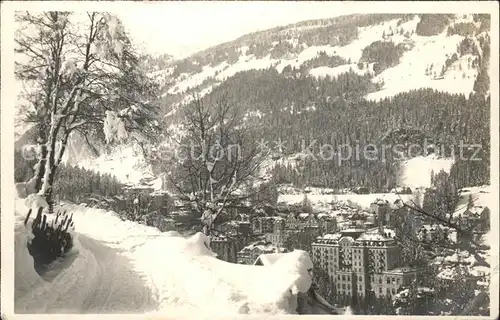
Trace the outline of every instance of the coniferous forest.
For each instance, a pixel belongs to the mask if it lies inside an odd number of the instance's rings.
[[[416,156],[434,153],[439,157],[458,157],[461,149],[464,156],[454,165],[464,170],[452,170],[460,176],[462,186],[489,183],[490,132],[489,128],[490,108],[490,98],[476,92],[468,96],[451,94],[429,89],[421,89],[403,93],[375,102],[364,99],[364,95],[377,89],[368,76],[361,76],[351,72],[342,74],[337,77],[315,78],[303,75],[300,70],[286,69],[281,73],[270,68],[266,70],[253,70],[240,73],[225,81],[204,99],[209,103],[225,93],[229,103],[244,115],[249,127],[257,128],[253,133],[256,139],[265,139],[270,147],[276,146],[281,142],[281,155],[285,158],[310,149],[315,158],[307,157],[300,160],[300,166],[285,163],[276,167],[275,174],[279,182],[291,182],[298,186],[309,185],[338,188],[350,186],[365,186],[377,191],[385,191],[394,187],[397,181],[400,161]],[[348,151],[345,146],[349,146],[353,153],[358,146],[360,156],[345,160]],[[466,145],[481,145],[480,150],[473,157],[482,161],[470,161],[474,151]],[[422,147],[407,150],[412,143]],[[367,156],[363,153],[364,149],[375,152]],[[325,145],[331,148],[326,150],[320,148]],[[382,153],[382,147],[388,148]]]
[[[123,194],[123,185],[113,176],[109,174],[97,172],[87,169],[60,163],[58,178],[55,183],[54,189],[60,200],[64,200],[77,201],[79,196],[93,193],[108,197]],[[36,160],[26,160],[26,157],[23,157],[21,152],[15,151],[15,182],[27,182],[33,175],[33,167],[36,163]]]

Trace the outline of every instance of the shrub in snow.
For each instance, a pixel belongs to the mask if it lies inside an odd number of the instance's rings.
[[[73,246],[73,240],[68,228],[73,228],[72,214],[69,218],[65,211],[62,215],[59,211],[51,221],[47,221],[47,215],[43,213],[44,207],[39,207],[37,214],[34,220],[30,222],[30,217],[33,210],[32,207],[29,211],[24,222],[25,226],[30,226],[33,236],[30,242],[27,243],[28,251],[33,258],[35,270],[39,273],[43,271],[45,267],[57,259],[64,256]]]

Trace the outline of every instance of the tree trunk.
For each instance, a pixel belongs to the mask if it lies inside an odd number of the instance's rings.
[[[48,184],[49,186],[45,194],[45,198],[47,203],[49,207],[48,210],[51,215],[54,211],[54,199],[53,188],[56,174],[58,167],[56,163],[51,169],[48,178]]]
[[[210,232],[211,234],[210,229],[211,229],[209,225],[207,224],[206,223],[203,227],[203,232],[206,236],[210,236]]]
[[[45,165],[45,170],[43,179],[43,183],[39,192],[40,195],[44,196],[46,201],[49,206],[49,213],[53,213],[53,184],[52,186],[55,176],[55,163],[56,141],[56,125],[53,123],[51,127],[51,131],[49,135],[49,140],[47,143],[47,159]]]
[[[51,214],[54,212],[54,207],[53,188],[53,183],[55,175],[55,168],[52,168],[49,173],[48,178],[48,186],[44,194],[45,199],[48,205],[48,213]]]
[[[37,140],[37,144],[39,149],[38,156],[37,154],[38,160],[37,164],[32,180],[32,187],[33,189],[29,192],[38,193],[42,187],[47,157],[47,148],[46,144],[47,142],[46,131],[45,133],[46,127],[42,124],[38,124],[39,128],[38,127],[39,135]]]
[[[55,155],[56,152],[55,147],[55,143],[53,148],[54,152],[54,162],[51,168],[48,179],[48,184],[50,187],[49,195],[51,201],[52,200],[53,194],[53,188],[55,180],[55,177],[59,166],[62,161],[62,158],[64,154],[68,140],[69,136],[69,132],[66,132],[63,139],[62,143],[60,147],[59,152],[57,152],[57,158]],[[50,202],[49,204],[48,202],[49,206],[50,208]],[[46,199],[49,200],[49,198]]]
[[[47,156],[47,149],[45,143],[39,145],[40,151],[38,157],[39,157],[36,169],[34,175],[33,179],[35,179],[34,186],[34,188],[35,192],[39,192],[41,188],[43,183],[43,179],[45,171],[46,162]]]

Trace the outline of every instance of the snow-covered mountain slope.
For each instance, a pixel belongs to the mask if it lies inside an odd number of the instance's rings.
[[[63,208],[73,213],[75,227],[75,247],[64,262],[52,266],[51,272],[42,278],[33,270],[33,261],[26,248],[27,241],[32,236],[23,223],[28,208],[24,199],[16,199],[15,216],[16,220],[15,235],[15,312],[24,313],[46,312],[83,313],[137,312],[167,315],[173,317],[194,315],[229,317],[239,314],[286,314],[295,312],[298,292],[307,292],[311,284],[311,275],[309,271],[313,266],[308,254],[299,250],[289,253],[274,265],[267,267],[232,264],[216,259],[213,254],[205,245],[207,239],[201,234],[186,238],[175,232],[163,233],[154,228],[127,221],[122,221],[115,213],[67,204]]]
[[[165,111],[165,124],[169,126],[176,125],[178,112],[183,105],[191,101],[193,92],[198,92],[199,96],[215,97],[226,89],[235,95],[234,101],[243,101],[237,108],[243,108],[244,120],[252,126],[265,119],[276,117],[276,113],[289,113],[297,118],[304,112],[313,114],[320,108],[323,100],[334,103],[332,107],[340,108],[344,100],[346,105],[361,98],[378,101],[412,91],[425,88],[451,94],[462,94],[466,97],[485,86],[477,84],[485,81],[480,73],[487,69],[488,59],[482,59],[489,48],[489,18],[481,15],[358,15],[322,20],[309,21],[246,35],[234,41],[211,48],[180,61],[173,62],[164,72],[156,71],[154,76],[169,78],[163,89],[162,98],[168,105]],[[400,184],[415,187],[429,186],[431,170],[442,169],[449,170],[450,159],[426,159],[404,162]],[[338,94],[331,94],[328,87],[322,82],[315,89],[300,89],[300,85],[315,86],[315,82],[300,81],[304,78],[330,79],[347,73],[367,77],[370,84],[361,84],[351,93],[347,89]],[[281,81],[279,85],[275,85],[277,92],[268,91],[259,82],[268,79],[296,79],[292,82]],[[267,70],[276,71],[280,76],[267,76],[258,77]],[[294,94],[293,86],[305,93],[287,97]],[[310,135],[309,128],[300,133],[304,136]],[[290,125],[290,116],[282,126]],[[260,96],[249,100],[248,95]],[[272,109],[280,104],[281,110]],[[395,122],[391,125],[408,125]],[[281,88],[286,94],[279,95]],[[424,174],[415,174],[422,169]],[[239,89],[242,93],[233,93]],[[432,105],[426,107],[439,108]]]
[[[153,175],[151,166],[146,160],[143,152],[140,146],[134,141],[130,141],[111,145],[107,145],[97,139],[91,139],[87,140],[77,133],[75,131],[70,137],[62,160],[64,164],[82,167],[86,169],[104,174],[106,173],[115,176],[120,182],[130,184],[136,184],[140,182],[141,178]],[[25,146],[34,146],[36,134],[36,127],[26,131],[16,140],[15,145],[16,150],[22,151]]]
[[[168,55],[151,56],[144,59],[150,75],[162,85],[158,93],[165,129],[181,135],[183,131],[179,126],[179,110],[193,99],[193,92],[197,92],[199,96],[207,96],[230,83],[229,89],[234,92],[243,78],[245,85],[258,88],[244,88],[242,95],[255,95],[261,86],[251,73],[256,70],[276,70],[281,78],[317,78],[335,77],[348,72],[366,76],[371,86],[364,84],[355,92],[366,99],[378,100],[420,88],[430,88],[445,92],[468,95],[475,90],[487,63],[484,50],[489,50],[490,21],[487,15],[427,15],[376,14],[344,16],[330,19],[308,21],[245,35],[234,41],[218,45],[176,62]],[[253,124],[270,117],[270,113],[276,111],[264,104],[273,105],[269,100],[276,98],[273,104],[280,105],[280,110],[296,117],[305,112],[313,114],[319,110],[322,99],[326,96],[327,101],[345,101],[349,104],[351,97],[331,95],[326,87],[290,98],[279,96],[280,86],[276,92],[266,92],[254,102],[250,99],[236,108],[244,108],[244,121]],[[152,170],[141,153],[138,146],[126,145],[98,156],[87,153],[80,158],[73,156],[67,158],[89,169],[115,174],[121,181],[135,183],[141,175],[150,174]],[[427,185],[427,179],[416,181],[412,170],[405,170],[403,183],[410,186]],[[286,94],[294,93],[291,88],[282,88]],[[170,148],[176,144],[163,141]],[[414,168],[408,163],[405,167]]]
[[[420,15],[365,15],[361,16],[348,16],[341,19],[310,21],[244,36],[237,40],[212,48],[181,61],[175,62],[165,70],[155,72],[156,77],[173,77],[164,95],[182,96],[190,90],[197,89],[204,95],[237,73],[250,70],[274,68],[280,73],[288,66],[298,69],[322,53],[332,57],[344,58],[344,63],[317,65],[307,71],[310,76],[318,77],[333,76],[351,70],[359,74],[371,74],[373,83],[383,84],[378,90],[367,95],[366,98],[376,100],[393,96],[401,92],[422,88],[431,88],[450,93],[459,93],[467,95],[472,92],[478,73],[477,59],[483,54],[478,39],[487,37],[489,33],[489,23],[471,15],[437,15],[431,18]],[[363,51],[377,41],[392,44],[403,51],[397,61],[381,72],[375,72],[372,67],[376,61],[366,61]],[[466,37],[474,43],[475,49],[462,50],[460,46]],[[322,35],[326,32],[331,32],[332,36]],[[347,31],[348,35],[344,36],[341,31]],[[178,102],[182,103],[183,99],[179,97]]]
[[[103,152],[97,156],[89,154],[79,153],[73,155],[70,150],[65,158],[67,164],[77,165],[97,172],[110,174],[114,176],[120,181],[124,183],[133,184],[139,183],[141,179],[147,175],[152,175],[152,169],[150,164],[148,164],[139,146],[133,143],[115,145],[111,150]],[[70,146],[75,145],[70,143]]]

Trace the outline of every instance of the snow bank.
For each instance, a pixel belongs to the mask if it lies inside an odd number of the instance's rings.
[[[310,272],[313,265],[307,253],[299,250],[287,254],[275,265],[267,267],[233,264],[216,259],[211,251],[206,246],[207,238],[200,233],[186,239],[176,232],[162,233],[157,229],[122,220],[113,212],[65,204],[64,209],[72,213],[78,238],[72,255],[56,264],[49,280],[41,277],[34,271],[33,261],[26,248],[30,233],[23,223],[25,213],[28,209],[24,200],[16,199],[16,312],[80,312],[84,313],[123,312],[147,312],[180,316],[199,314],[206,316],[233,316],[237,314],[293,314],[297,305],[297,293],[308,291],[312,280]]]
[[[203,234],[199,233],[189,238],[182,237],[175,233],[163,234],[153,228],[119,220],[117,216],[110,212],[86,208],[75,208],[79,211],[74,216],[77,231],[90,237],[104,241],[110,246],[125,250],[138,272],[146,276],[148,283],[157,292],[159,303],[159,312],[190,314],[192,312],[200,312],[207,315],[231,315],[239,313],[293,313],[293,293],[307,291],[311,280],[307,270],[313,266],[306,252],[293,252],[279,265],[270,270],[259,267],[233,264],[216,259],[213,254],[204,244],[208,241]],[[99,227],[89,222],[99,219]]]
[[[15,250],[15,255],[14,259],[15,267],[15,300],[22,298],[24,296],[43,281],[34,269],[34,261],[32,257],[28,252],[27,245],[33,237],[31,230],[24,225],[25,216],[18,214],[17,205],[16,207],[14,240]],[[28,212],[28,208],[20,202],[19,203],[23,209],[26,209],[25,214]]]

